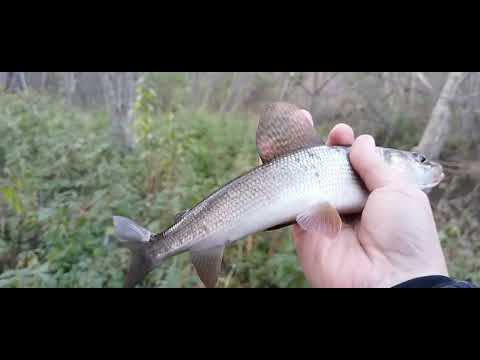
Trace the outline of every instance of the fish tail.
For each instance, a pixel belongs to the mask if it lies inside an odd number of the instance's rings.
[[[124,288],[133,288],[143,280],[149,272],[153,270],[154,264],[148,252],[149,242],[152,234],[149,230],[145,229],[127,218],[115,216],[113,219],[116,235],[121,239],[121,245],[127,248],[131,251],[131,260],[128,272],[125,279],[124,284]]]

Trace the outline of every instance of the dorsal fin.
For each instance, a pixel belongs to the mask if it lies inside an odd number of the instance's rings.
[[[175,221],[174,219],[175,223],[176,223],[183,219],[184,216],[185,218],[185,215],[191,210],[189,209],[184,211],[183,211],[175,215]]]
[[[275,103],[270,103],[262,104],[259,112],[260,118],[257,133],[256,143],[258,152],[263,163],[269,162],[273,159],[297,150],[322,144],[315,130],[311,116],[307,111],[303,110],[292,104],[281,102]]]

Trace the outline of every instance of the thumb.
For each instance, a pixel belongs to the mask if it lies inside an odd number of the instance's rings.
[[[399,174],[394,173],[393,169],[387,164],[376,150],[375,140],[370,135],[359,136],[352,146],[350,157],[352,165],[364,182],[370,192],[382,187],[384,187],[398,181]]]
[[[296,251],[299,260],[304,272],[308,273],[310,269],[314,268],[316,260],[319,257],[326,239],[321,237],[321,235],[317,233],[308,232],[302,229],[299,225],[295,224],[292,228],[293,238]]]

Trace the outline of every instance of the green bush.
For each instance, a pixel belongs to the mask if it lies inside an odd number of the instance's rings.
[[[111,144],[109,120],[106,114],[73,111],[54,99],[32,96],[28,98],[5,96],[0,97],[0,175],[0,272],[0,287],[120,287],[129,262],[129,252],[117,246],[112,227],[112,215],[128,216],[153,231],[160,231],[170,226],[176,213],[192,206],[225,182],[251,168],[256,163],[255,142],[255,123],[235,116],[188,112],[183,110],[167,112],[147,111],[137,108],[139,120],[136,129],[139,141],[135,150],[125,155]],[[272,234],[257,235],[255,248],[245,257],[245,242],[241,242],[226,251],[226,266],[219,283],[224,286],[305,286],[303,277],[295,259],[290,239],[286,235],[277,250],[268,254]],[[149,276],[143,286],[168,287],[191,287],[200,284],[189,262],[188,253],[169,260]]]

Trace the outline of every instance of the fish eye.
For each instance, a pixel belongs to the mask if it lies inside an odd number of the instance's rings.
[[[423,164],[424,163],[427,161],[427,157],[422,154],[415,152],[412,153],[412,154],[417,161]]]

